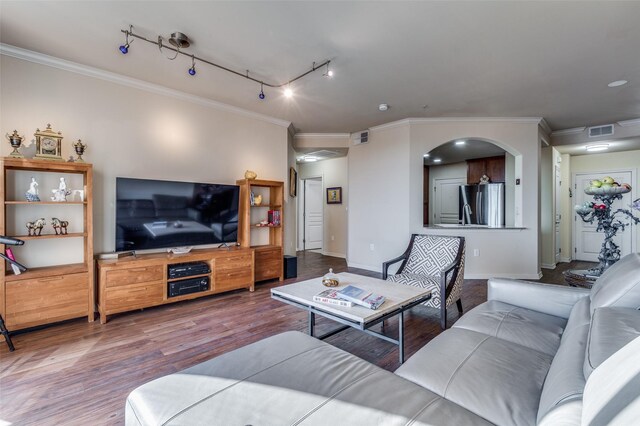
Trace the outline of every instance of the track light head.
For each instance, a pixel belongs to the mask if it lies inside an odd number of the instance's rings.
[[[194,76],[196,75],[195,64],[195,56],[192,56],[192,66],[188,71],[189,75]]]
[[[334,72],[333,71],[329,69],[329,63],[327,63],[326,66],[326,70],[324,74],[323,75],[324,77],[331,78],[334,76]]]
[[[283,93],[286,98],[292,98],[293,96],[293,90],[288,86],[284,89]]]
[[[133,27],[134,26],[130,25],[129,31],[125,31],[125,44],[119,46],[119,49],[122,54],[127,54],[129,50],[130,45],[134,40],[129,41],[129,36],[132,32],[133,31]]]
[[[260,100],[264,100],[266,97],[263,90],[263,85],[261,82],[260,92],[258,96],[258,97]]]

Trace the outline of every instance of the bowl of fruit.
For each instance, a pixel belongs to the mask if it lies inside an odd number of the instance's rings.
[[[596,179],[591,180],[589,187],[584,190],[587,195],[605,195],[622,194],[627,193],[631,191],[631,186],[627,183],[623,183],[621,184],[617,182],[610,176],[606,176],[600,180]]]

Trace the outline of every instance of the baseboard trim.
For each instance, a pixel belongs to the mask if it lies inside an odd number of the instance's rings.
[[[351,262],[347,262],[348,267],[356,268],[370,271],[375,272],[381,273],[381,269],[375,268],[372,267],[368,265],[355,263]]]
[[[557,265],[556,263],[550,264],[543,263],[542,265],[541,263],[541,268],[546,269],[551,269],[551,270],[555,269]]]
[[[322,251],[322,255],[333,257],[342,258],[346,258],[346,256],[345,254],[332,252]]]
[[[465,273],[464,279],[483,279],[498,278],[517,279],[532,280],[540,279],[542,276],[541,272],[537,273],[531,274],[522,274],[500,273],[489,273],[473,274],[469,274]]]
[[[572,258],[568,257],[561,257],[560,260],[561,263],[570,263],[572,260]]]

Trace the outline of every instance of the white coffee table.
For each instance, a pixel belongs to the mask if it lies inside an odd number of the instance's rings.
[[[355,304],[351,307],[337,306],[314,301],[313,296],[328,288],[323,286],[321,277],[271,289],[272,298],[308,311],[309,315],[309,334],[320,339],[324,339],[334,335],[350,327],[355,328],[376,337],[392,343],[398,346],[400,363],[404,363],[404,345],[403,312],[431,298],[431,291],[429,290],[349,273],[340,273],[340,286],[335,289],[340,289],[349,285],[353,285],[368,291],[385,296],[386,300],[376,311]],[[399,321],[398,339],[394,339],[381,333],[370,330],[371,327],[397,314]],[[321,336],[314,336],[315,320],[316,314],[333,320],[344,325]]]

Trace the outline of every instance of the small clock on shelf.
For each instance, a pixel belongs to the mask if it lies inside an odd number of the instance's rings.
[[[34,134],[36,142],[36,151],[35,158],[40,159],[63,161],[61,146],[61,142],[63,138],[61,132],[56,132],[51,129],[51,125],[47,123],[47,128],[43,131],[37,130]]]

